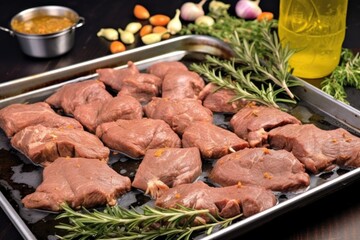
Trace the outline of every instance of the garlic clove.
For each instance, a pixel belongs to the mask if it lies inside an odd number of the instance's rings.
[[[119,27],[118,31],[120,34],[120,38],[123,43],[127,44],[131,44],[135,42],[135,37],[133,33],[123,30],[120,28]]]
[[[169,33],[173,35],[179,32],[182,28],[182,24],[180,20],[180,15],[181,11],[178,9],[176,9],[176,13],[173,19],[171,19],[167,25],[167,29]]]
[[[142,42],[147,45],[150,44],[157,43],[155,42],[160,42],[162,39],[162,35],[168,33],[166,32],[162,33],[151,33],[146,35],[142,37],[141,38]]]
[[[117,40],[119,36],[118,32],[115,29],[111,28],[102,28],[97,32],[97,36],[99,37],[103,37],[108,40],[111,41]]]
[[[128,24],[127,25],[125,29],[125,31],[130,32],[134,34],[138,32],[142,27],[142,24],[138,22],[132,22]]]

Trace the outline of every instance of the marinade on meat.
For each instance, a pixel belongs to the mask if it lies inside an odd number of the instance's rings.
[[[169,62],[162,62],[154,63],[149,67],[147,68],[147,72],[155,75],[162,79],[163,79],[166,74],[170,71],[177,70],[187,71],[188,69],[184,63],[177,61],[171,61]]]
[[[58,158],[50,165],[43,170],[43,182],[37,187],[35,192],[23,197],[22,202],[26,208],[31,208],[55,211],[60,211],[62,204],[66,203],[71,207],[75,209],[82,207],[88,208],[105,205],[115,205],[118,197],[131,190],[131,182],[129,178],[119,174],[107,165],[107,163],[95,159],[77,158]]]
[[[83,129],[83,127],[77,120],[57,114],[47,103],[43,102],[39,102],[31,104],[12,104],[1,109],[0,110],[0,126],[8,137],[14,136],[13,135],[26,127],[34,125],[40,124],[47,127],[66,127],[79,129]]]
[[[105,84],[97,80],[87,80],[87,81],[72,83],[63,86],[53,94],[44,101],[56,108],[62,108],[66,114],[73,114],[76,108],[79,106],[97,101],[101,103],[108,101],[112,98],[111,94],[105,89]]]
[[[155,205],[164,208],[177,208],[181,205],[189,208],[198,209],[208,209],[212,215],[227,218],[235,216],[241,213],[246,217],[250,216],[274,206],[276,203],[276,198],[272,191],[266,189],[258,186],[253,186],[237,185],[226,187],[211,187],[204,183],[199,181],[200,182],[179,185],[164,191],[160,197],[156,199]]]
[[[304,165],[290,152],[283,150],[273,150],[265,148],[247,148],[225,156],[219,159],[214,166],[208,178],[213,182],[222,186],[230,186],[239,183],[247,185],[254,185],[261,186],[269,190],[286,192],[290,191],[303,190],[310,184],[310,177],[305,171]]]
[[[74,113],[74,117],[78,120],[91,132],[95,132],[97,126],[103,123],[108,122],[115,121],[119,119],[141,119],[143,115],[142,105],[134,98],[131,96],[125,95],[123,96],[118,96],[110,99],[104,102],[100,102],[98,101],[79,106],[75,109]]]
[[[145,194],[150,194],[151,198],[156,198],[161,195],[162,192],[170,187],[173,187],[181,184],[190,183],[197,179],[202,174],[202,163],[200,153],[198,149],[194,147],[190,148],[169,148],[151,149],[147,150],[145,155],[139,166],[132,184],[133,187],[141,189],[145,191]]]
[[[235,100],[236,96],[235,92],[230,89],[221,88],[215,84],[209,82],[202,90],[199,94],[199,99],[203,101],[203,105],[207,108],[214,112],[227,113],[235,113],[245,106],[248,102],[242,99],[238,100]]]
[[[157,98],[153,98],[144,108],[145,115],[149,118],[156,119],[161,119],[168,123],[175,132],[179,134],[182,134],[186,127],[190,125],[193,122],[199,121],[206,122],[213,122],[213,113],[208,109],[203,106],[200,100],[192,99],[177,99]]]
[[[164,77],[162,83],[162,97],[170,99],[182,99],[187,98],[198,99],[200,91],[204,88],[205,84],[204,80],[202,79],[200,75],[195,72],[186,70],[178,69],[173,69],[167,72]]]
[[[319,128],[312,124],[297,125],[291,124],[274,129],[269,132],[269,142],[271,147],[277,149],[284,149],[291,152],[305,165],[306,169],[314,173],[318,173],[323,170],[331,169],[336,164],[341,166],[358,167],[360,166],[360,138],[353,135],[344,129],[340,128],[333,130],[324,130]]]
[[[209,122],[195,122],[188,126],[185,130],[182,136],[182,143],[183,147],[196,147],[200,150],[202,157],[210,159],[219,158],[232,152],[237,151],[244,148],[249,146],[248,142],[240,138],[234,133],[228,130],[224,129]]]
[[[271,107],[264,106],[260,106],[253,104],[249,104],[238,111],[230,120],[230,124],[236,134],[240,137],[248,141],[251,147],[259,147],[267,145],[268,131],[279,126],[287,124],[301,124],[301,122],[293,116],[279,109]]]
[[[59,157],[72,157],[95,158],[107,161],[109,156],[110,150],[102,144],[99,138],[92,134],[83,130],[68,128],[51,128],[40,125],[36,125],[27,127],[15,134],[11,140],[11,145],[26,156],[35,163],[47,166]]]
[[[120,119],[115,122],[104,123],[98,126],[96,130],[96,135],[103,141],[105,145],[114,150],[119,151],[132,158],[139,158],[144,156],[146,151],[150,149],[172,147],[181,147],[181,141],[178,135],[171,129],[169,125],[162,120],[142,118],[144,119],[124,120]]]

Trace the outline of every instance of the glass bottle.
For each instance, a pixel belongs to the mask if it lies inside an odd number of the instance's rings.
[[[311,79],[324,77],[330,74],[336,67],[339,63],[342,46],[345,37],[346,23],[346,17],[348,0],[280,0],[279,21],[278,32],[281,43],[296,51],[294,55],[290,58],[289,63],[294,70],[293,75],[303,78],[307,78]]]

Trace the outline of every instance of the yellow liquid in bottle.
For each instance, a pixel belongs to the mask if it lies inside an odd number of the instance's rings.
[[[289,60],[290,65],[294,70],[293,75],[304,78],[321,78],[327,76],[335,69],[339,62],[342,45],[345,35],[345,24],[347,4],[347,0],[318,0],[314,1],[308,0],[291,0],[286,1],[282,0],[280,3],[280,14],[278,31],[281,42],[297,52]]]

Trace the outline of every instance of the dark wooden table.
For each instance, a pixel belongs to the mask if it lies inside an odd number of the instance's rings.
[[[97,31],[103,27],[124,27],[129,22],[135,20],[132,14],[132,10],[135,4],[139,3],[147,7],[152,14],[163,13],[173,15],[176,9],[185,1],[173,0],[152,0],[132,1],[110,0],[88,1],[83,0],[71,1],[51,0],[53,1],[40,0],[24,1],[18,0],[0,1],[0,25],[7,27],[12,16],[24,9],[42,5],[60,5],[67,6],[73,9],[86,19],[86,25],[76,30],[76,40],[74,48],[66,55],[51,59],[36,59],[24,55],[19,48],[16,39],[4,32],[0,32],[0,82],[4,82],[89,60],[108,55],[108,42],[96,36]],[[325,240],[360,239],[360,198],[358,193],[360,188],[360,182],[357,181],[332,194],[317,200],[310,204],[298,208],[254,229],[243,235],[240,239],[293,239],[304,240],[321,239]],[[344,47],[355,49],[360,47],[359,39],[360,33],[360,2],[356,0],[349,0],[348,17],[347,23],[348,27]],[[0,209],[0,239],[23,239],[4,212]],[[260,4],[263,10],[273,11],[277,18],[279,0],[271,1],[263,0]],[[223,1],[232,4],[232,12],[236,1]]]

